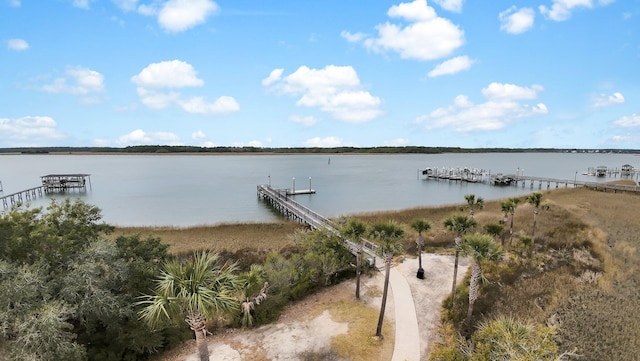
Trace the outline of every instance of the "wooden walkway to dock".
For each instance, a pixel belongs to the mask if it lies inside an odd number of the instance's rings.
[[[257,193],[259,198],[270,203],[276,209],[288,218],[309,225],[312,229],[323,230],[327,230],[339,236],[343,241],[352,254],[356,255],[359,250],[372,257],[372,261],[375,265],[377,245],[367,240],[362,239],[360,244],[348,239],[343,238],[334,222],[295,201],[290,191],[286,189],[275,189],[268,185],[257,185]]]
[[[561,186],[567,187],[571,186],[575,188],[578,187],[585,187],[596,190],[619,192],[617,191],[626,192],[633,192],[635,193],[640,192],[640,187],[636,185],[635,186],[627,185],[615,184],[604,182],[595,182],[583,181],[572,179],[562,179],[530,176],[518,175],[510,175],[513,184],[520,185],[523,189],[527,183],[532,190],[537,182],[538,189],[541,189],[544,184],[548,190],[553,186],[558,189]]]
[[[44,186],[37,186],[29,189],[17,192],[0,197],[4,209],[6,210],[10,208],[24,203],[25,201],[29,201],[38,197],[42,197],[45,192]]]

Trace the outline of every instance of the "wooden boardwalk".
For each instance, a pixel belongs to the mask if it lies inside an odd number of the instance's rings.
[[[4,209],[7,210],[15,206],[23,204],[25,201],[29,201],[38,197],[42,197],[45,192],[44,186],[37,186],[29,189],[17,192],[0,197]]]
[[[596,190],[618,192],[631,192],[635,193],[640,192],[640,187],[636,185],[637,186],[615,184],[603,182],[597,182],[581,181],[573,179],[562,179],[542,177],[515,175],[510,175],[512,184],[519,185],[524,188],[527,183],[532,190],[537,181],[538,189],[542,189],[544,184],[548,190],[552,187],[558,188],[561,186],[567,187],[571,186],[575,188],[578,187],[584,187]]]
[[[295,201],[288,190],[284,189],[275,189],[268,185],[257,185],[257,193],[259,198],[270,203],[276,209],[288,218],[308,225],[313,229],[330,231],[340,237],[352,254],[356,255],[360,251],[365,253],[371,257],[374,265],[376,261],[376,255],[377,245],[367,240],[362,239],[360,244],[348,239],[342,237],[336,224],[330,220],[308,208]]]

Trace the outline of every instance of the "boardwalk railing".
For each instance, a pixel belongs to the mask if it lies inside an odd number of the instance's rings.
[[[44,186],[38,186],[32,188],[0,197],[2,201],[3,208],[6,210],[12,207],[23,203],[37,197],[42,197],[44,192]]]
[[[551,184],[555,184],[555,189],[562,185],[566,188],[570,185],[574,187],[585,187],[597,190],[609,191],[640,192],[640,187],[638,186],[627,185],[599,182],[595,182],[581,181],[573,179],[562,179],[539,177],[521,175],[517,176],[512,175],[513,182],[517,185],[519,182],[524,189],[526,183],[529,182],[532,189],[535,182],[538,182],[538,188],[542,188],[542,184],[546,183],[547,188],[551,188]]]
[[[267,185],[258,185],[257,188],[258,197],[268,202],[281,213],[287,217],[308,225],[314,229],[323,230],[327,230],[339,236],[343,241],[352,254],[356,254],[359,252],[364,252],[373,258],[375,264],[377,245],[363,238],[360,244],[348,239],[343,238],[340,233],[336,224],[327,218],[293,200],[286,190],[275,189]]]

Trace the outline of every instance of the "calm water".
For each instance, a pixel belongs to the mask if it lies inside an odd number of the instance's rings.
[[[612,178],[600,179],[584,175],[588,168],[603,165],[613,168],[628,164],[640,169],[640,157],[632,155],[606,154],[534,153],[489,153],[485,154],[393,155],[261,155],[257,156],[207,155],[0,155],[0,177],[4,190],[4,195],[40,185],[40,175],[60,173],[91,173],[91,189],[85,193],[70,193],[71,197],[78,197],[101,208],[104,220],[112,225],[172,225],[181,226],[241,222],[271,222],[281,217],[256,198],[256,184],[270,184],[277,188],[291,188],[308,189],[310,181],[317,194],[295,196],[297,201],[328,217],[371,211],[402,209],[464,202],[464,194],[474,194],[488,200],[497,199],[531,192],[530,187],[498,187],[482,184],[426,180],[417,174],[419,169],[449,167],[481,168],[496,173],[514,174],[518,172],[526,175],[595,181],[606,181]],[[34,200],[29,206],[46,206],[53,195]]]

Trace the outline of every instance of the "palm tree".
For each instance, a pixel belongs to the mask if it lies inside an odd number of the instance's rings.
[[[136,304],[144,306],[139,312],[140,318],[145,321],[152,327],[157,327],[167,320],[175,320],[183,318],[195,335],[197,351],[201,360],[209,361],[208,347],[205,339],[207,334],[206,325],[207,319],[216,316],[229,315],[238,309],[238,291],[242,281],[234,274],[237,270],[236,264],[227,262],[220,266],[218,254],[204,251],[194,254],[193,260],[184,264],[175,261],[171,261],[165,264],[156,282],[156,286],[152,295],[146,295]]]
[[[465,324],[470,331],[472,319],[472,315],[474,304],[478,296],[479,290],[479,283],[482,271],[481,266],[481,262],[489,260],[498,260],[502,255],[502,249],[496,244],[491,236],[479,233],[475,233],[464,237],[461,247],[463,255],[471,257],[472,261],[472,271],[469,288],[469,303],[467,315],[465,320]]]
[[[541,204],[543,195],[539,192],[535,192],[526,197],[526,201],[534,206],[534,217],[532,231],[532,237],[535,238],[535,234],[537,222],[537,218]],[[548,205],[541,206],[545,209],[548,209]]]
[[[512,215],[510,219],[509,240],[509,247],[511,244],[513,233],[513,227],[514,223],[515,211],[517,206],[521,199],[515,197],[511,197],[501,202],[501,208],[505,215],[505,225],[508,218],[508,214]],[[503,241],[503,247],[504,245],[504,239]]]
[[[342,228],[341,232],[345,237],[350,238],[355,242],[358,242],[358,246],[356,252],[356,256],[357,260],[356,265],[356,288],[355,295],[356,299],[360,299],[360,281],[361,269],[363,246],[362,238],[366,231],[366,224],[363,222],[358,220],[352,219]]]
[[[378,323],[375,336],[382,337],[382,326],[386,304],[387,297],[391,263],[393,255],[402,251],[402,246],[399,242],[404,235],[404,230],[396,223],[392,221],[384,223],[377,223],[372,225],[368,233],[371,238],[377,241],[379,253],[384,257],[385,269],[385,277],[382,301]]]
[[[455,292],[457,281],[457,275],[459,256],[459,248],[461,244],[463,235],[471,232],[474,227],[476,227],[477,223],[473,218],[463,214],[455,214],[444,220],[444,226],[456,235],[454,239],[455,247],[455,255],[453,279],[451,298],[453,304],[455,297]]]
[[[425,232],[431,229],[432,225],[429,221],[421,219],[416,219],[411,223],[410,227],[419,233],[416,240],[418,255],[419,264],[419,268],[417,272],[417,278],[422,279],[424,278],[424,270],[422,267],[422,248],[424,245],[424,241],[422,237],[422,232]]]
[[[481,197],[477,197],[473,194],[468,194],[464,196],[464,197],[467,203],[467,208],[469,208],[469,213],[471,217],[474,217],[475,213],[475,209],[482,209],[484,206],[484,199]]]
[[[242,301],[240,310],[242,314],[241,324],[244,328],[253,325],[253,317],[252,313],[255,308],[267,299],[267,292],[270,284],[265,279],[265,272],[262,266],[254,264],[250,268],[248,272],[242,274],[240,277],[242,284]]]

